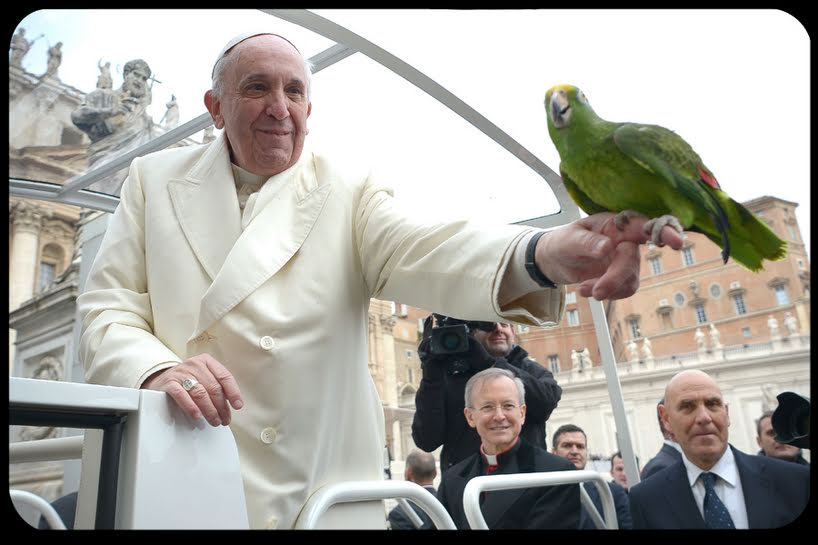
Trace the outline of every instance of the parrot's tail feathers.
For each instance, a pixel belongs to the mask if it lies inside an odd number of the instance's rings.
[[[724,204],[729,211],[732,225],[729,237],[733,247],[733,257],[739,263],[755,273],[764,268],[762,263],[764,259],[775,261],[784,259],[787,254],[787,243],[779,238],[770,228],[770,227],[739,203],[728,198]]]

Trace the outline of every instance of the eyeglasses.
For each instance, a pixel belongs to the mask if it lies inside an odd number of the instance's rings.
[[[489,416],[495,414],[498,408],[505,414],[510,414],[516,411],[520,407],[516,404],[512,403],[506,403],[499,405],[492,405],[490,404],[484,405],[477,409],[470,407],[471,410],[478,410],[482,415]]]

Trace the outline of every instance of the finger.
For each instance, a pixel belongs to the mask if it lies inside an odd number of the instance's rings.
[[[592,292],[594,286],[598,280],[598,278],[593,278],[585,281],[580,284],[578,289],[581,296],[587,298],[592,297]]]
[[[198,406],[193,400],[186,390],[182,387],[181,383],[175,380],[171,380],[158,389],[165,392],[172,397],[179,407],[183,411],[192,419],[197,422],[203,416]]]
[[[593,297],[600,301],[615,295],[620,298],[631,296],[635,291],[628,293],[634,286],[638,288],[639,263],[639,249],[637,244],[630,242],[623,242],[617,245],[611,264],[593,288]]]
[[[200,382],[187,391],[188,395],[198,407],[207,422],[214,427],[221,426],[222,422],[219,411],[215,405],[208,390],[202,382]]]
[[[680,250],[682,247],[684,242],[681,234],[674,228],[668,225],[667,225],[662,228],[660,235],[660,241],[675,250]]]
[[[205,361],[208,369],[218,382],[219,386],[218,392],[222,397],[226,419],[225,426],[231,421],[230,408],[227,404],[227,400],[236,410],[242,409],[244,402],[240,389],[237,382],[231,372],[222,364],[217,360],[209,356]],[[221,419],[225,420],[224,415]]]

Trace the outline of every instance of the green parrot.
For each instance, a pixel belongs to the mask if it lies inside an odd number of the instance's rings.
[[[610,211],[616,213],[615,222],[620,229],[634,216],[646,216],[653,219],[646,223],[645,230],[655,244],[661,245],[659,234],[666,224],[681,233],[685,229],[703,234],[722,248],[724,263],[731,254],[735,261],[753,272],[761,271],[763,259],[780,260],[787,256],[786,244],[761,220],[722,191],[715,177],[688,143],[675,133],[661,126],[610,122],[597,116],[582,91],[575,86],[562,84],[553,87],[546,92],[545,101],[549,134],[561,158],[560,171],[566,189],[578,206],[588,214]]]

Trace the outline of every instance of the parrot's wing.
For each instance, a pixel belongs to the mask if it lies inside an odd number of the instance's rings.
[[[577,205],[585,212],[590,215],[602,212],[606,212],[610,210],[602,206],[593,201],[587,194],[580,190],[576,183],[564,172],[561,169],[560,173],[564,185],[569,194]]]
[[[697,206],[701,207],[708,212],[722,242],[722,255],[725,262],[730,254],[730,244],[727,233],[728,229],[728,216],[715,193],[719,188],[715,180],[703,166],[702,161],[689,144],[673,132],[660,126],[625,123],[614,131],[613,139],[617,147],[627,156],[644,168],[668,181],[672,188]],[[680,219],[687,229],[701,231],[692,227],[693,216],[689,215]],[[704,233],[712,236],[716,233]]]

